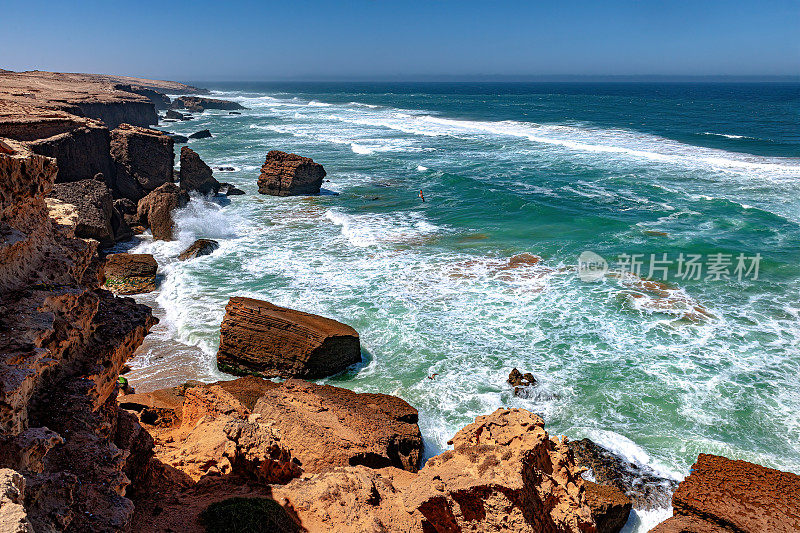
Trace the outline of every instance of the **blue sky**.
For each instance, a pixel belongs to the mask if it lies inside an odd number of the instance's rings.
[[[370,79],[489,75],[800,75],[800,0],[749,1],[615,0],[578,1],[368,0],[336,1],[304,0],[273,2],[243,1],[108,1],[31,1],[3,2],[0,15],[0,68],[116,73],[185,80],[257,80],[353,78]]]

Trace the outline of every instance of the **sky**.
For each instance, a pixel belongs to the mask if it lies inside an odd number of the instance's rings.
[[[534,76],[795,76],[800,75],[800,0],[708,0],[480,1],[468,0],[226,1],[67,1],[7,0],[0,3],[0,69],[108,73],[180,80],[241,81],[357,79],[513,78]]]

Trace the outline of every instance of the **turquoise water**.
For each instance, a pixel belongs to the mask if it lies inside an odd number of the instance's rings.
[[[237,171],[214,174],[249,193],[226,201],[198,201],[178,215],[180,242],[154,244],[146,238],[136,249],[156,254],[164,279],[159,293],[141,298],[155,305],[163,320],[134,359],[134,383],[145,389],[175,384],[188,378],[219,379],[214,360],[223,308],[231,295],[248,295],[342,320],[360,331],[366,363],[328,381],[354,390],[394,393],[418,408],[428,456],[439,453],[457,429],[500,406],[521,406],[543,415],[551,434],[591,438],[680,479],[700,452],[717,453],[800,473],[800,303],[800,85],[581,84],[501,85],[406,84],[230,84],[212,86],[217,96],[238,101],[249,108],[240,115],[210,110],[190,122],[162,124],[163,129],[185,134],[209,127],[215,137],[189,143],[211,166],[234,166]],[[761,255],[758,279],[682,280],[673,265],[667,290],[653,290],[627,278],[606,276],[597,282],[582,281],[575,273],[579,254],[588,249],[611,261],[621,254],[701,254]],[[310,156],[327,168],[326,194],[308,198],[276,198],[257,194],[256,180],[266,152],[275,148]],[[505,380],[513,366],[533,373],[540,382],[530,399],[515,398]],[[175,256],[196,237],[218,238],[222,247],[212,255],[182,264]],[[509,268],[508,258],[525,252],[542,258],[538,265]]]

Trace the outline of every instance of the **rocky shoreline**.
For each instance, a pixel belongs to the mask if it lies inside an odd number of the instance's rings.
[[[631,510],[673,506],[674,516],[653,529],[658,532],[800,531],[800,476],[704,453],[680,485],[631,463],[590,441],[550,437],[540,416],[521,409],[497,409],[456,432],[448,450],[422,463],[424,447],[416,409],[400,398],[385,394],[366,394],[304,380],[331,376],[362,360],[358,332],[344,323],[250,298],[232,297],[222,324],[218,361],[220,369],[246,377],[214,383],[189,382],[179,387],[140,394],[126,393],[125,366],[156,321],[149,308],[121,295],[155,290],[159,265],[147,254],[106,254],[105,248],[149,229],[155,239],[173,239],[173,211],[186,205],[190,194],[236,194],[236,189],[215,180],[212,169],[188,146],[180,150],[180,175],[174,173],[175,138],[157,129],[159,110],[201,113],[206,109],[241,110],[237,103],[191,95],[171,101],[164,93],[198,95],[206,91],[177,83],[114,76],[0,71],[0,531],[218,531],[211,525],[232,515],[251,515],[274,531],[342,531],[455,532],[459,531],[616,532],[623,528]],[[318,194],[326,173],[322,165],[299,155],[270,151],[258,177],[259,192],[276,196]],[[537,383],[533,375],[514,370],[508,380],[516,395],[525,396]],[[213,252],[219,243],[202,238],[181,254],[182,261]]]

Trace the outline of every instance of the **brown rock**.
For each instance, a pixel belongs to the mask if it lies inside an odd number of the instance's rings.
[[[588,481],[583,481],[586,489],[586,499],[590,507],[592,516],[597,526],[598,533],[618,533],[625,525],[632,509],[632,502],[624,493],[615,487],[606,485],[601,485]]]
[[[117,196],[137,201],[160,186],[173,181],[174,151],[174,140],[168,135],[159,131],[123,124],[111,132],[110,149],[116,172],[113,188]]]
[[[96,121],[86,120],[84,125],[75,128],[63,133],[31,141],[29,145],[33,152],[56,159],[59,169],[56,181],[58,183],[78,181],[91,178],[99,172],[109,178],[108,183],[113,175],[114,169],[110,153],[110,137],[108,129]]]
[[[262,168],[258,181],[259,193],[279,196],[319,194],[322,182],[326,174],[323,167],[309,158],[280,151],[270,151]]]
[[[217,241],[208,239],[198,239],[178,256],[180,261],[191,259],[202,256],[209,255],[219,248],[219,244]]]
[[[0,531],[8,533],[33,533],[33,528],[27,518],[27,514],[24,508],[24,502],[25,480],[21,474],[13,470],[4,468],[0,468]]]
[[[139,201],[137,211],[141,223],[146,227],[150,227],[154,240],[174,240],[173,229],[174,224],[172,216],[172,211],[177,208],[184,207],[189,201],[188,194],[173,183],[165,183]]]
[[[134,294],[150,292],[156,289],[156,281],[157,263],[151,254],[135,254],[122,253],[107,255],[104,267],[106,281],[104,286],[116,294]]]
[[[720,533],[724,532],[751,533],[763,532],[786,533],[800,531],[800,476],[739,460],[732,460],[719,456],[700,454],[689,475],[679,485],[672,498],[674,516],[653,529],[653,533]]]
[[[353,328],[332,319],[277,306],[265,301],[241,297],[232,297],[226,307],[226,315],[221,325],[220,342],[217,358],[219,369],[234,374],[253,374],[265,377],[292,377],[319,378],[339,373],[351,365],[361,361],[359,335]]]
[[[280,431],[292,453],[300,462],[304,472],[319,472],[338,466],[362,465],[373,468],[392,466],[413,472],[419,468],[423,445],[420,431],[417,424],[418,414],[416,410],[400,398],[383,394],[360,394],[344,389],[291,379],[279,385],[270,386],[259,398],[252,411],[260,415],[262,421],[268,420]]]
[[[247,194],[243,190],[239,189],[231,184],[227,183],[220,183],[220,188],[219,192],[227,196],[243,195]]]
[[[550,439],[539,417],[521,409],[502,409],[480,418],[457,433],[453,440],[454,449],[433,458],[416,475],[393,468],[369,470],[362,466],[339,468],[320,474],[295,480],[286,485],[272,488],[272,497],[294,514],[300,523],[310,531],[371,532],[387,531],[412,532],[509,531],[535,533],[580,532],[596,531],[580,478],[565,443]]]
[[[180,187],[185,190],[190,191],[197,191],[204,195],[211,194],[216,194],[220,188],[220,183],[213,177],[213,173],[210,167],[202,161],[198,154],[187,146],[181,147],[180,158]]]
[[[77,222],[75,230],[75,235],[82,238],[90,238],[99,241],[102,246],[111,246],[116,240],[112,220],[114,209],[111,192],[105,183],[90,179],[75,182],[56,184],[51,192],[50,196],[75,207],[77,215]]]

